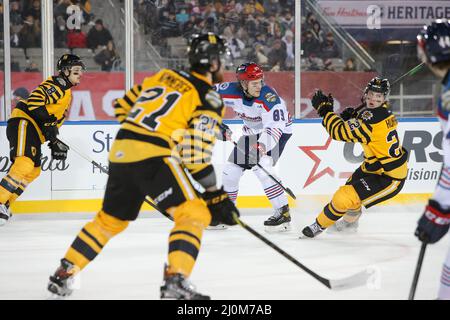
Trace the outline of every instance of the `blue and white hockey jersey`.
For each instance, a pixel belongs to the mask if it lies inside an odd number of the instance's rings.
[[[258,98],[248,99],[242,91],[238,82],[226,82],[216,85],[216,90],[221,96],[226,107],[232,108],[240,119],[244,121],[243,132],[244,135],[252,135],[261,134],[259,141],[265,145],[267,150],[271,150],[277,144],[283,133],[288,134],[292,134],[292,119],[287,110],[285,102],[271,86],[264,85]]]
[[[440,119],[444,121],[448,121],[449,117],[450,109],[450,71],[446,76],[442,82],[442,91],[438,101],[438,108],[437,112]]]

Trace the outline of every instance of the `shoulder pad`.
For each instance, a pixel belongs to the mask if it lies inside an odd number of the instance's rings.
[[[382,121],[391,116],[392,116],[392,112],[385,107],[383,106],[377,108],[371,109],[366,109],[361,112],[358,114],[358,118],[365,122],[366,123],[371,124],[375,124]]]
[[[207,91],[207,92],[204,99],[214,110],[219,110],[223,106],[223,102],[219,93],[218,93],[212,89],[211,89]]]
[[[269,109],[271,109],[276,105],[281,103],[281,99],[280,98],[276,91],[270,87],[266,85],[262,88],[260,98]]]
[[[243,94],[237,82],[224,82],[216,85],[215,88],[218,93],[225,95],[243,95]]]

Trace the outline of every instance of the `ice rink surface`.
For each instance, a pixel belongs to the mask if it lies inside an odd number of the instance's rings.
[[[423,207],[416,206],[410,208],[374,210],[364,213],[358,233],[349,235],[322,234],[318,239],[304,240],[298,238],[301,228],[313,221],[317,212],[304,209],[293,209],[292,232],[273,234],[264,233],[263,222],[272,212],[268,209],[242,209],[242,220],[279,246],[309,268],[324,277],[335,279],[351,275],[368,267],[377,272],[368,285],[344,291],[331,291],[309,275],[239,226],[235,226],[227,230],[206,231],[203,238],[201,251],[191,279],[200,292],[211,295],[213,299],[253,300],[266,299],[407,299],[421,243],[412,235]],[[159,289],[162,279],[163,264],[166,260],[168,235],[173,224],[156,212],[145,212],[121,234],[109,242],[101,254],[81,273],[79,288],[70,299],[159,299]],[[11,223],[0,229],[0,300],[13,299],[45,299],[49,297],[46,288],[49,275],[53,272],[77,233],[90,218],[92,214],[47,214],[43,215],[17,215]],[[416,295],[416,299],[436,299],[441,268],[449,246],[449,235],[436,244],[428,246]]]

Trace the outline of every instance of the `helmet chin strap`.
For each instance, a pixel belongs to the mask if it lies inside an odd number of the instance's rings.
[[[70,69],[66,68],[68,69],[65,69],[69,71],[69,75],[67,76],[64,71],[63,69],[60,73],[60,74],[67,83],[71,86],[76,86],[70,81],[69,76],[70,78],[72,71],[70,67]]]

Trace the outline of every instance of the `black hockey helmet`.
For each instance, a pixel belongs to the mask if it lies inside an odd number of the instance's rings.
[[[66,69],[69,69],[74,66],[81,66],[84,71],[85,67],[85,66],[82,60],[79,56],[71,54],[65,54],[60,57],[60,58],[57,63],[57,72],[61,72]]]
[[[375,77],[369,81],[364,91],[364,95],[365,95],[370,91],[381,93],[383,93],[384,97],[387,98],[390,92],[390,84],[388,79],[384,79],[380,77]]]
[[[188,48],[188,56],[190,65],[193,70],[208,71],[211,65],[211,62],[216,59],[221,63],[221,59],[223,59],[227,53],[227,48],[225,43],[223,39],[219,36],[211,32],[201,34],[196,34],[192,35]]]
[[[430,24],[423,27],[417,37],[418,43],[418,51],[419,59],[424,60],[423,54],[425,55],[426,61],[423,61],[433,64],[450,61],[450,25],[449,20],[439,19]]]

